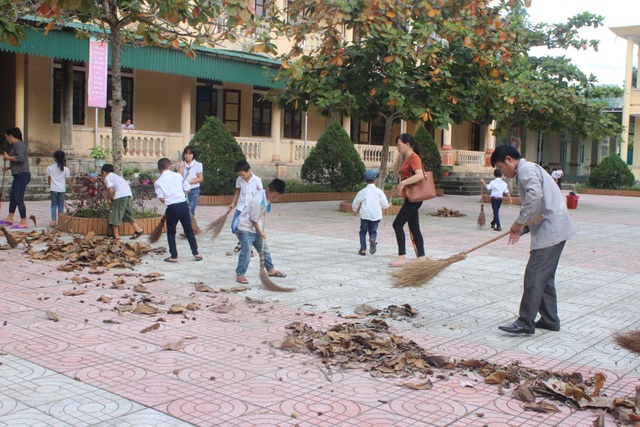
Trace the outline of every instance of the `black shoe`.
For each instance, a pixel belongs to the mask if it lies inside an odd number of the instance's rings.
[[[549,325],[541,320],[537,320],[539,321],[535,322],[535,327],[541,329],[543,329],[551,331],[559,331],[561,327],[557,326]]]
[[[502,228],[500,227],[496,227],[494,230],[498,232],[502,231]]]
[[[534,331],[530,330],[526,330],[525,328],[521,326],[516,323],[513,323],[513,324],[505,326],[499,326],[499,329],[505,332],[507,332],[513,334],[525,334],[530,335],[534,334]]]
[[[370,254],[375,254],[377,249],[376,239],[375,238],[371,238],[369,239],[370,247]]]
[[[492,229],[495,229],[495,223],[494,222],[490,222],[492,223],[490,224]]]
[[[358,254],[362,256],[366,256],[366,249],[360,249],[358,252]]]

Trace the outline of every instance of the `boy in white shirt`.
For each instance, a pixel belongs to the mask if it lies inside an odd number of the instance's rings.
[[[131,223],[135,231],[130,239],[134,240],[140,237],[143,233],[143,229],[135,222],[132,205],[132,192],[128,183],[121,177],[114,173],[114,168],[112,164],[103,164],[101,171],[108,193],[107,197],[110,205],[109,222],[113,229],[114,239],[120,239],[120,225],[124,222]]]
[[[379,173],[374,170],[367,170],[364,175],[364,179],[368,185],[363,189],[358,192],[352,203],[353,216],[359,212],[361,220],[359,233],[360,241],[360,249],[357,254],[364,256],[366,255],[366,236],[369,232],[370,253],[375,255],[376,249],[377,229],[382,218],[382,209],[387,209],[389,205],[387,198],[383,191],[375,186],[375,181]]]
[[[71,188],[71,192],[73,192],[73,188],[69,169],[66,165],[66,159],[65,152],[61,150],[54,151],[53,157],[56,163],[48,166],[46,172],[51,198],[51,221],[49,225],[51,227],[56,227],[58,215],[64,211],[65,196],[67,184]]]
[[[192,226],[190,208],[187,200],[186,193],[190,191],[190,185],[187,180],[184,180],[181,174],[171,171],[171,161],[167,158],[163,158],[158,161],[158,170],[161,174],[154,184],[157,197],[167,206],[165,213],[167,228],[167,238],[169,247],[170,257],[164,259],[165,262],[170,262],[174,263],[178,262],[178,254],[176,244],[176,226],[179,221],[183,228],[191,250],[195,260],[200,262],[203,258],[199,253],[196,238]]]
[[[494,177],[496,178],[487,185],[485,181],[481,178],[482,185],[486,187],[487,190],[491,192],[490,197],[493,214],[493,219],[490,227],[496,231],[502,231],[499,215],[499,211],[502,203],[502,199],[504,194],[508,195],[510,205],[513,202],[506,182],[502,180],[502,174],[500,170],[496,168],[494,171]]]
[[[252,172],[249,163],[245,160],[240,160],[235,165],[234,170],[238,176],[236,181],[234,198],[228,208],[228,212],[235,208],[236,210],[232,221],[231,228],[233,234],[237,234],[240,215],[249,204],[254,195],[263,189],[262,180]],[[242,248],[239,240],[233,252],[239,252]]]

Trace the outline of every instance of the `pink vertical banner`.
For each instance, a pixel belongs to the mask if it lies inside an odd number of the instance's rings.
[[[106,108],[107,104],[107,87],[108,65],[108,43],[96,40],[92,38],[89,43],[89,67],[88,90],[88,107]]]

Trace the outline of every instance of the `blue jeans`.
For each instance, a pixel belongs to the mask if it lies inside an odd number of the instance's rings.
[[[238,230],[239,221],[239,217],[242,212],[241,210],[236,209],[234,213],[234,214],[231,225],[231,229],[233,234],[237,234]]]
[[[65,196],[65,192],[58,192],[50,191],[51,203],[51,220],[56,221],[58,214],[63,212],[64,210]]]
[[[9,201],[9,213],[14,214],[17,207],[21,219],[26,219],[26,207],[24,201],[24,196],[27,186],[31,179],[31,174],[28,172],[22,172],[17,174],[13,175],[13,180],[10,192]]]
[[[377,238],[377,229],[381,220],[374,221],[370,220],[361,219],[359,237],[360,235],[360,249],[367,250],[366,237],[367,233],[369,233],[369,237],[373,239]]]
[[[250,248],[252,244],[258,252],[262,251],[263,240],[259,234],[241,230],[237,232],[242,248],[239,255],[236,271],[236,276],[244,276],[247,270],[250,262]],[[274,266],[272,262],[268,245],[266,241],[264,241],[264,247],[265,267],[267,271],[273,270]]]
[[[167,207],[165,212],[167,228],[167,236],[171,258],[177,258],[178,256],[176,244],[176,227],[178,222],[180,222],[188,239],[189,245],[193,255],[198,255],[198,248],[195,235],[192,226],[188,202],[181,202],[183,203],[172,204]]]
[[[200,187],[196,187],[198,188],[192,188],[187,194],[187,201],[189,205],[191,214],[195,216],[195,212],[198,202],[200,191]]]

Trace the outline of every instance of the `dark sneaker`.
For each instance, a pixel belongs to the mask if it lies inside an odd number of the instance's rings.
[[[377,249],[376,239],[375,238],[371,238],[369,239],[370,249],[370,254],[375,254]]]
[[[366,249],[360,249],[358,252],[359,255],[364,256],[366,255]]]

